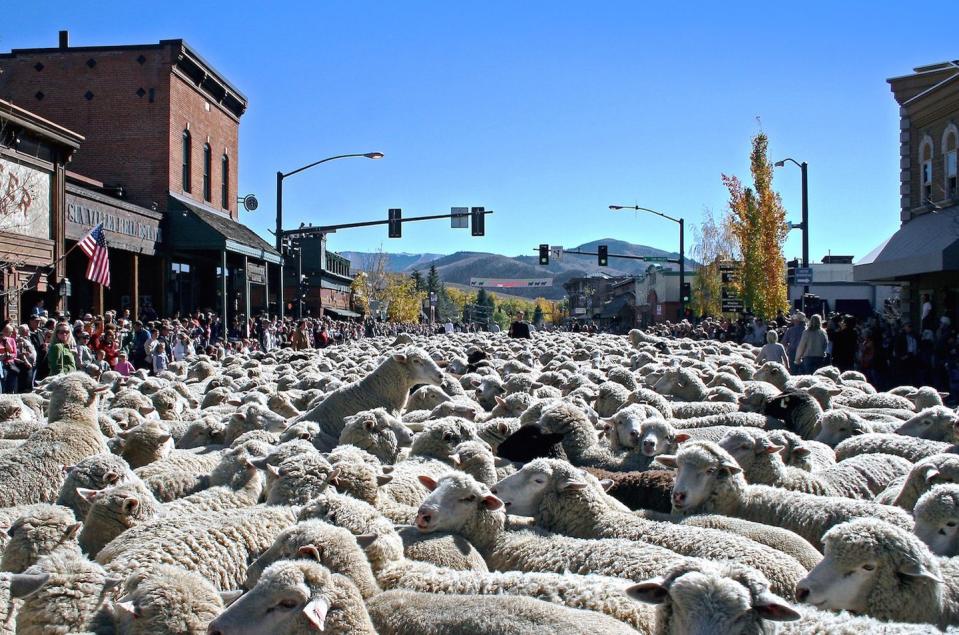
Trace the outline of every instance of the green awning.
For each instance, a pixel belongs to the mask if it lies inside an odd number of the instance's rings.
[[[324,307],[324,311],[327,313],[330,313],[336,316],[344,318],[357,318],[362,317],[362,315],[353,311],[338,308],[334,308]]]
[[[168,243],[183,251],[196,250],[205,250],[226,251],[276,264],[282,263],[282,257],[273,247],[249,228],[235,221],[224,213],[215,212],[197,203],[171,193],[169,197],[169,209],[166,216],[168,221],[170,238]]]

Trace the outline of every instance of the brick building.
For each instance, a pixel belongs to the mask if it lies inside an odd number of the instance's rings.
[[[327,249],[327,238],[325,233],[298,238],[295,243],[299,250],[291,261],[291,265],[285,268],[285,297],[287,301],[287,315],[298,316],[297,303],[303,301],[303,316],[317,316],[328,315],[339,318],[353,318],[361,316],[352,310],[351,264],[348,258]],[[301,297],[300,277],[304,282],[305,297]]]
[[[954,320],[959,316],[959,190],[957,156],[959,149],[959,60],[916,68],[912,74],[887,80],[900,107],[900,194],[899,207],[900,229],[860,261],[854,268],[855,281],[902,285],[903,312],[918,321],[922,295],[930,294],[936,315],[947,314]]]
[[[98,196],[86,196],[85,206],[102,215],[126,216],[118,227],[141,226],[149,234],[158,220],[153,256],[145,246],[107,238],[110,247],[124,253],[110,255],[115,269],[127,269],[131,273],[107,293],[106,306],[119,306],[126,296],[135,311],[151,304],[162,313],[212,308],[232,319],[269,307],[269,267],[280,263],[280,255],[266,242],[238,222],[237,190],[239,121],[248,106],[245,96],[183,40],[163,40],[155,44],[81,47],[69,47],[68,34],[62,31],[58,48],[17,49],[0,56],[0,95],[86,136],[86,140],[71,164],[78,185]],[[67,263],[76,296],[71,308],[78,310],[96,304],[94,286],[84,280],[80,260]]]

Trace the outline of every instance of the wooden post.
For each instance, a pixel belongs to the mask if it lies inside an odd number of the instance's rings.
[[[139,258],[137,253],[132,253],[132,270],[131,275],[132,279],[131,314],[134,320],[139,319],[138,313],[139,311]]]
[[[249,260],[248,256],[244,255],[244,293],[245,309],[244,332],[247,338],[251,337],[249,326],[251,314],[251,302],[250,293],[251,287],[249,269]]]
[[[227,319],[228,307],[227,272],[227,253],[225,249],[221,251],[221,272],[222,312],[221,319],[224,331],[223,336],[224,342],[227,339],[226,335],[229,328],[229,323]]]
[[[102,316],[104,313],[104,286],[98,283],[97,313]]]
[[[270,262],[264,261],[264,268],[265,304],[267,316],[270,317],[269,311],[270,297],[270,286],[269,282],[270,278],[269,263]]]

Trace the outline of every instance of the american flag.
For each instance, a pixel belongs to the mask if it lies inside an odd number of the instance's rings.
[[[86,278],[105,287],[110,288],[110,272],[108,251],[103,230],[103,224],[101,223],[96,226],[83,238],[79,241],[78,247],[90,258],[86,272]]]

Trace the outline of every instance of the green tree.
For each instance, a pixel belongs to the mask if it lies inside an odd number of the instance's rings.
[[[431,264],[428,274],[426,284],[426,291],[433,293],[439,293],[441,286],[441,281],[437,270],[435,264]]]
[[[788,230],[780,196],[772,188],[772,166],[768,158],[768,138],[761,132],[753,138],[750,159],[753,188],[744,187],[737,177],[722,175],[723,181],[730,193],[729,208],[725,223],[742,260],[741,276],[739,284],[745,306],[749,308],[758,316],[768,319],[774,316],[778,310],[788,308],[785,280],[785,265],[783,249]]]
[[[424,290],[424,284],[423,279],[421,273],[417,270],[413,270],[410,276],[411,280],[413,281],[415,290],[419,292]]]
[[[491,299],[485,288],[480,287],[477,293],[476,300],[476,304],[483,306],[492,306]]]

